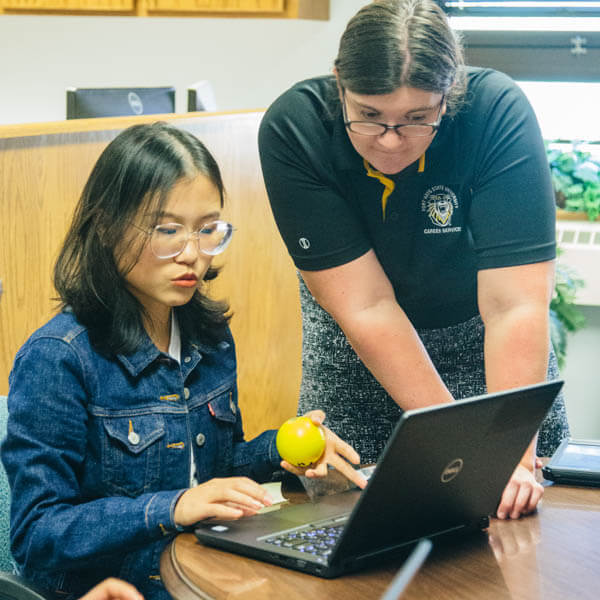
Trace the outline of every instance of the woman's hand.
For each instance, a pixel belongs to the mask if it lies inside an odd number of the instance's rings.
[[[500,503],[497,510],[497,518],[502,519],[510,518],[516,519],[523,515],[529,514],[535,510],[544,492],[543,486],[536,481],[534,473],[529,469],[521,464],[519,464],[513,473],[502,495]]]
[[[296,475],[303,475],[309,478],[326,477],[328,473],[328,465],[331,465],[357,486],[362,489],[366,486],[367,482],[366,478],[348,463],[359,464],[360,460],[358,453],[348,444],[342,440],[334,433],[322,424],[325,418],[325,413],[320,410],[313,410],[304,415],[310,418],[314,424],[320,427],[325,434],[326,444],[324,452],[318,461],[306,469],[296,467],[285,461],[281,462],[281,467]]]
[[[143,600],[143,597],[134,586],[122,580],[114,578],[109,578],[104,580],[93,588],[79,600]]]
[[[176,504],[174,514],[175,522],[181,526],[189,526],[208,518],[216,518],[222,520],[233,520],[256,514],[262,507],[272,505],[272,500],[266,490],[257,483],[246,477],[231,477],[220,479],[216,478],[192,488],[183,493]]]

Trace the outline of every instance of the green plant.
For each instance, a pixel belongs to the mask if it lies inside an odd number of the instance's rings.
[[[556,142],[546,143],[547,156],[550,167],[557,206],[568,211],[581,212],[587,214],[589,220],[594,221],[600,214],[600,161],[592,157],[591,153],[580,150],[581,142],[571,142],[568,150],[564,150],[564,144]]]
[[[552,344],[559,364],[559,368],[563,367],[565,363],[567,344],[567,335],[580,329],[585,326],[585,318],[575,304],[576,293],[584,285],[584,281],[580,279],[572,269],[559,262],[556,263],[554,295],[550,305],[550,331]]]

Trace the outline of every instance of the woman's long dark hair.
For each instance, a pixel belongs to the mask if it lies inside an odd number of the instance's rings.
[[[206,147],[193,135],[162,122],[132,126],[122,132],[107,146],[96,163],[84,188],[54,269],[54,282],[62,308],[69,306],[79,321],[89,329],[91,342],[101,351],[112,354],[134,352],[146,338],[143,320],[145,313],[143,306],[127,288],[125,274],[133,267],[143,248],[141,244],[131,263],[125,267],[125,273],[117,266],[127,250],[123,245],[125,233],[140,210],[147,214],[159,214],[175,184],[185,177],[191,179],[200,174],[209,178],[217,189],[223,206],[224,188],[218,165]],[[212,344],[224,339],[229,309],[225,303],[213,301],[197,290],[189,303],[175,309],[181,330],[188,337]],[[204,279],[213,279],[217,274],[217,270],[209,269]]]

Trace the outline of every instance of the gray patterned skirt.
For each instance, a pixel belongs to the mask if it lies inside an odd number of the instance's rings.
[[[376,461],[402,412],[357,356],[338,325],[315,301],[302,280],[300,280],[303,331],[302,376],[298,414],[319,408],[326,412],[326,425],[355,448],[361,457],[361,462],[368,463]],[[418,334],[445,384],[456,400],[486,393],[483,351],[484,324],[477,315],[463,323],[439,329],[419,330]],[[537,450],[538,456],[550,456],[562,440],[570,434],[563,397],[561,392],[541,426],[538,438]],[[559,377],[556,357],[551,349],[547,377],[550,381]]]

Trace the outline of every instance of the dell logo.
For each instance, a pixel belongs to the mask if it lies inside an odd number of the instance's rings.
[[[461,471],[463,467],[463,460],[460,458],[456,458],[449,463],[443,470],[441,475],[441,479],[442,483],[447,483],[454,479]]]
[[[128,102],[134,114],[139,115],[143,113],[143,104],[141,99],[137,93],[133,92],[129,92],[127,98],[128,98]]]

